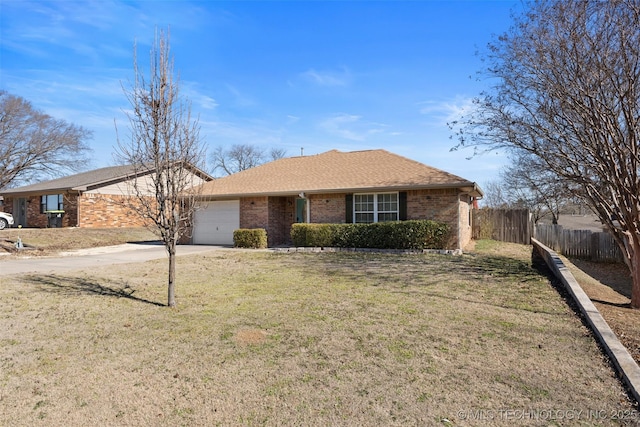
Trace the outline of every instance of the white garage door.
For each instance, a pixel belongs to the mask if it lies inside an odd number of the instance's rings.
[[[230,201],[220,201],[210,202],[196,211],[193,238],[194,244],[233,245],[233,231],[239,228],[239,200],[232,200]]]

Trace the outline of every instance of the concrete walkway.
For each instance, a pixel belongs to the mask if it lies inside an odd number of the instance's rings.
[[[64,271],[85,269],[97,266],[143,262],[156,259],[166,258],[167,254],[164,246],[158,243],[147,243],[139,244],[130,243],[121,245],[95,248],[66,252],[54,257],[7,258],[0,260],[0,276],[15,275],[30,273],[51,273]],[[226,249],[222,246],[194,245],[177,245],[177,256],[203,253],[215,250]]]

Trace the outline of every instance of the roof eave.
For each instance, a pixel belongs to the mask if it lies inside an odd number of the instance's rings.
[[[18,197],[39,195],[54,194],[66,193],[73,192],[81,192],[75,188],[64,187],[60,188],[52,188],[36,190],[20,191],[12,192],[9,190],[1,192],[5,197]]]
[[[439,184],[407,185],[385,186],[381,187],[377,186],[369,187],[306,189],[302,187],[297,190],[287,190],[267,192],[218,193],[201,194],[198,198],[202,200],[209,199],[222,198],[227,199],[257,197],[275,197],[296,196],[302,193],[307,194],[355,193],[378,192],[420,190],[435,190],[458,189],[462,192],[474,197],[482,197],[483,193],[475,182],[462,182],[458,183]]]

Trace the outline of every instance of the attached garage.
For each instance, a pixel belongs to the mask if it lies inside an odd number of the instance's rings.
[[[196,211],[193,238],[193,244],[229,245],[233,245],[233,232],[240,227],[240,215],[239,200],[229,200],[227,201],[219,201],[205,202],[201,208]]]

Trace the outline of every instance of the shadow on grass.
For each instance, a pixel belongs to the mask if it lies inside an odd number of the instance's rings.
[[[615,307],[622,308],[631,309],[631,304],[629,303],[615,303],[608,301],[601,300],[592,298],[591,300],[592,302],[610,306]]]
[[[467,254],[460,256],[410,254],[406,255],[388,254],[371,252],[367,253],[345,253],[329,254],[312,254],[308,257],[296,258],[296,263],[304,262],[306,268],[330,274],[334,272],[341,274],[347,273],[351,276],[370,276],[375,275],[381,278],[409,279],[413,275],[428,275],[434,278],[443,279],[438,275],[457,275],[484,280],[491,277],[496,278],[524,282],[539,280],[540,276],[546,274],[528,262],[506,256],[473,254]]]
[[[549,279],[548,271],[530,261],[506,256],[471,253],[462,256],[407,254],[370,253],[334,253],[320,254],[314,253],[291,257],[291,262],[304,269],[311,276],[326,277],[337,276],[368,286],[383,286],[391,292],[405,294],[417,294],[452,301],[456,303],[469,303],[498,308],[522,310],[553,315],[559,314],[555,309],[549,310],[544,299],[539,297],[535,289]]]
[[[541,275],[546,276],[545,272],[540,271],[536,265],[518,259],[502,256],[471,255],[462,259],[458,262],[454,264],[458,272],[465,274],[472,274],[481,277],[486,277],[486,276],[526,282],[535,280],[539,280]]]
[[[60,276],[54,275],[31,275],[25,276],[24,280],[39,286],[43,291],[68,295],[98,295],[119,298],[126,298],[135,301],[158,306],[164,307],[164,304],[133,296],[134,290],[124,283],[120,288],[106,286],[86,278]]]
[[[609,287],[618,293],[628,298],[631,298],[632,279],[628,267],[623,263],[615,263],[593,262],[583,260],[575,258],[570,258],[570,261],[578,268],[604,285]]]

